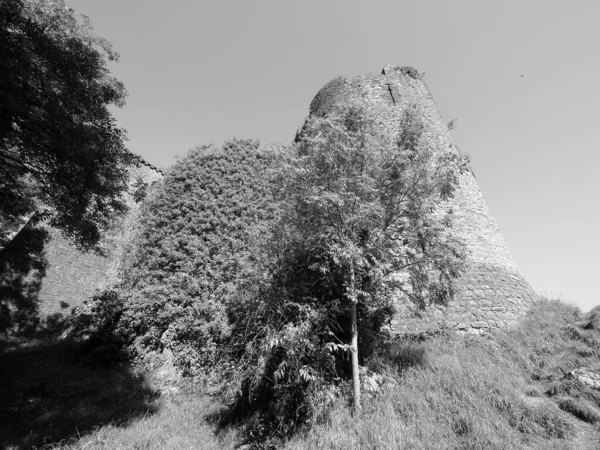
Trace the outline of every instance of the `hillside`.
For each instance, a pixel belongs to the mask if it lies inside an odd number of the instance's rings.
[[[600,307],[584,315],[574,307],[555,300],[540,300],[518,325],[506,331],[495,331],[483,336],[441,334],[421,340],[401,341],[391,351],[383,352],[369,362],[370,369],[382,375],[369,377],[372,387],[381,385],[379,391],[367,396],[361,417],[352,417],[343,390],[327,414],[284,445],[288,449],[594,449],[600,447],[600,393],[597,389],[600,370]],[[79,356],[76,343],[37,344],[33,342],[5,342],[0,361],[3,368],[0,392],[0,443],[6,449],[48,448],[59,449],[126,449],[236,448],[246,437],[243,426],[220,428],[218,424],[225,399],[189,382],[158,391],[154,375],[136,376],[125,370],[96,369]]]

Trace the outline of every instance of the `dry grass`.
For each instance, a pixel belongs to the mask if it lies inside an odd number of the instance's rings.
[[[237,441],[237,436],[235,430],[222,430],[217,433],[217,428],[211,419],[220,407],[219,403],[209,397],[193,395],[189,396],[180,395],[162,400],[159,410],[155,413],[132,420],[124,426],[116,426],[112,425],[99,428],[92,433],[82,437],[75,443],[69,446],[55,446],[54,449],[85,450],[178,450],[188,449],[223,450],[234,449]]]
[[[600,448],[597,425],[600,417],[600,394],[565,376],[566,372],[582,366],[600,371],[600,308],[582,316],[576,308],[560,302],[544,300],[534,307],[529,316],[513,329],[484,336],[440,336],[421,343],[407,342],[397,347],[389,359],[371,362],[385,372],[388,383],[381,393],[366,399],[361,417],[353,417],[343,398],[314,426],[285,444],[285,449],[487,449],[536,449],[575,450]],[[24,381],[16,375],[1,381],[15,385],[13,399],[20,399],[12,422],[17,428],[0,427],[0,443],[11,449],[39,448],[68,449],[232,449],[239,445],[239,432],[234,429],[220,430],[217,423],[221,405],[217,399],[188,390],[158,399],[142,380],[126,373],[87,368],[63,359],[59,366],[48,363],[44,366],[48,375],[45,392],[34,393],[30,385],[39,386],[39,376],[23,368],[42,358],[38,348],[27,350],[5,350],[0,363],[11,361],[29,381]],[[76,392],[82,394],[75,399],[60,401],[55,398],[59,392]],[[36,402],[28,404],[30,398],[38,398]]]
[[[225,429],[216,436],[216,427],[208,420],[219,411],[220,403],[189,389],[172,397],[160,397],[143,376],[139,376],[126,369],[108,369],[92,367],[80,360],[78,348],[68,343],[48,343],[27,341],[6,343],[0,355],[0,448],[13,450],[38,449],[184,449],[188,448],[217,449],[232,449],[236,433]]]
[[[560,302],[544,300],[534,307],[529,316],[516,327],[505,332],[497,332],[484,337],[473,336],[436,338],[422,344],[421,350],[416,353],[412,342],[408,351],[398,351],[411,356],[425,352],[419,359],[425,362],[404,370],[400,376],[390,369],[389,376],[396,378],[396,384],[366,403],[365,410],[361,417],[353,417],[345,404],[338,404],[323,422],[287,444],[285,449],[436,449],[567,449],[600,448],[600,440],[594,435],[585,436],[588,447],[583,446],[581,418],[589,422],[595,420],[600,402],[593,402],[595,395],[579,383],[575,383],[570,394],[562,392],[562,397],[553,398],[552,384],[564,380],[564,372],[579,367],[600,368],[598,357],[590,351],[574,352],[593,346],[593,340],[587,334],[587,342],[571,330],[584,328],[578,309]],[[598,339],[600,329],[588,327]],[[566,404],[565,395],[572,395]],[[600,325],[592,319],[593,327]]]
[[[139,417],[153,412],[156,408],[156,394],[148,385],[143,377],[137,376],[126,370],[91,368],[81,363],[74,348],[69,343],[11,342],[0,354],[0,447],[10,449],[23,449],[39,447],[61,441],[71,441],[97,427],[112,423],[125,423],[133,417]]]

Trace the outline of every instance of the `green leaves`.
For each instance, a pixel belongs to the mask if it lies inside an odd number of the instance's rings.
[[[43,211],[43,217],[82,248],[97,249],[101,231],[108,227],[114,214],[127,210],[121,196],[127,187],[127,167],[133,163],[133,157],[125,148],[126,132],[117,127],[108,107],[112,105],[123,106],[126,93],[122,83],[110,76],[106,61],[118,58],[107,41],[94,35],[88,20],[79,21],[62,0],[51,2],[36,0],[7,0],[0,3],[0,127],[0,197],[18,197],[18,203]],[[15,215],[4,204],[0,204],[0,240]],[[25,179],[31,186],[27,193],[21,187]]]
[[[260,244],[269,236],[265,231],[276,212],[269,175],[271,157],[259,148],[258,141],[235,139],[225,143],[222,148],[206,146],[193,149],[170,169],[158,189],[150,192],[142,208],[138,232],[132,254],[123,264],[123,290],[131,295],[121,324],[132,339],[143,337],[145,345],[140,349],[142,354],[152,348],[169,347],[174,351],[176,362],[184,372],[191,373],[214,366],[225,351],[224,344],[230,333],[227,307],[236,297],[241,284],[253,275],[259,266],[264,263]],[[135,317],[145,317],[142,323]]]
[[[324,412],[328,402],[315,392],[334,392],[337,383],[349,377],[348,359],[357,350],[349,343],[358,328],[358,353],[364,359],[372,353],[382,335],[382,328],[392,317],[394,299],[413,302],[422,307],[430,303],[447,301],[454,293],[454,281],[460,273],[464,249],[452,232],[452,216],[443,202],[454,194],[461,172],[468,166],[464,158],[445,149],[428,147],[421,139],[423,128],[416,109],[409,108],[400,122],[398,136],[381,135],[365,110],[351,108],[323,117],[310,116],[292,152],[283,156],[275,177],[277,198],[281,207],[270,245],[273,261],[267,283],[252,292],[233,317],[232,341],[240,356],[241,393],[233,410],[241,417],[253,412],[260,417],[261,432],[284,436]],[[349,305],[357,306],[357,323],[351,320]]]

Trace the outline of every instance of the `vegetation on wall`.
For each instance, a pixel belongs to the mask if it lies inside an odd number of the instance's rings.
[[[414,79],[419,80],[420,80],[424,77],[424,73],[420,73],[414,68],[410,66],[403,66],[405,67],[401,67],[398,69],[402,74],[407,75]]]
[[[214,366],[225,351],[224,344],[229,336],[230,325],[227,315],[227,306],[235,297],[241,281],[249,276],[260,262],[259,244],[268,234],[268,223],[275,215],[271,184],[268,175],[272,156],[268,152],[259,150],[258,141],[235,139],[223,144],[221,148],[206,146],[195,148],[171,168],[157,188],[151,191],[141,209],[137,234],[123,263],[120,296],[124,300],[123,311],[116,328],[117,335],[141,357],[151,350],[169,349],[174,352],[176,365],[185,373],[197,373],[200,368],[205,370]]]
[[[343,104],[346,99],[348,90],[348,80],[342,76],[338,76],[322,87],[312,101],[309,107],[309,110],[312,115],[321,116],[334,109],[336,105]]]
[[[138,358],[166,348],[173,352],[175,365],[188,375],[217,371],[239,390],[229,418],[249,420],[249,432],[255,439],[287,435],[321,415],[349,378],[354,380],[354,406],[360,410],[359,358],[363,365],[386,338],[385,327],[394,312],[393,300],[412,301],[422,308],[431,303],[446,303],[454,296],[454,282],[461,272],[464,250],[452,231],[452,215],[438,206],[452,195],[467,161],[459,154],[430,147],[421,140],[422,127],[417,109],[409,109],[399,124],[400,133],[394,142],[378,134],[366,113],[354,107],[328,116],[310,118],[301,139],[292,149],[262,151],[256,141],[233,139],[218,149],[211,146],[198,147],[176,163],[143,202],[134,239],[122,263],[120,286],[97,297],[91,306],[95,317],[88,325],[105,354],[118,354],[122,344]]]

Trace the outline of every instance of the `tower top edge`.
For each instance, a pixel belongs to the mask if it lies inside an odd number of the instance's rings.
[[[411,66],[404,66],[389,64],[384,66],[380,73],[372,74],[362,74],[349,78],[339,75],[329,80],[317,93],[310,104],[309,111],[309,115],[322,115],[326,112],[338,107],[350,104],[364,94],[366,90],[393,85],[406,87],[423,85],[428,94],[429,91],[423,79],[423,73],[421,73]]]
[[[420,73],[418,70],[411,66],[402,66],[398,65],[388,64],[381,70],[381,75],[395,75],[400,74],[405,75],[417,80],[422,80],[423,76],[423,73]]]

